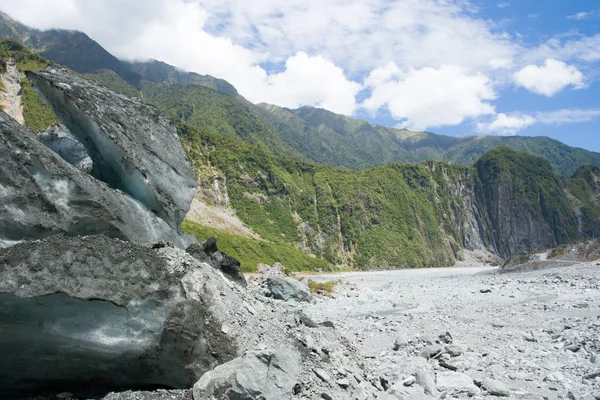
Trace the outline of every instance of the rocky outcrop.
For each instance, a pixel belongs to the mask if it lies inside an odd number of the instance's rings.
[[[60,69],[50,68],[39,72],[27,74],[33,85],[47,100],[55,113],[78,141],[84,145],[94,165],[92,175],[112,187],[128,194],[162,219],[173,229],[177,229],[188,211],[196,183],[194,173],[180,142],[173,122],[156,109],[141,102],[115,93]]]
[[[0,251],[0,315],[0,346],[4,358],[0,370],[0,385],[4,392],[56,387],[73,382],[116,388],[130,388],[154,386],[188,388],[214,366],[233,359],[237,354],[237,343],[224,333],[223,324],[234,326],[237,320],[248,318],[243,308],[244,295],[218,271],[175,248],[165,247],[154,249],[100,236],[67,238],[54,237],[45,241],[24,243]]]
[[[37,140],[35,136],[6,114],[0,112],[0,209],[0,245],[6,246],[19,241],[40,239],[55,235],[80,235],[103,234],[141,244],[153,243],[161,240],[173,243],[181,247],[186,247],[188,241],[162,219],[146,209],[142,204],[121,191],[115,190],[86,173],[75,168]]]

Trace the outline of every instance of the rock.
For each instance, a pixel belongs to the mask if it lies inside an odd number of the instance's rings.
[[[239,261],[233,257],[227,255],[218,250],[216,243],[216,239],[213,237],[209,237],[204,243],[194,243],[187,247],[186,251],[199,261],[204,262],[221,271],[229,279],[245,287],[247,283]]]
[[[184,248],[189,242],[178,231],[130,196],[111,188],[104,183],[75,168],[37,140],[35,136],[4,113],[0,112],[0,176],[2,188],[0,207],[0,247],[5,247],[22,241],[42,239],[54,235],[86,235],[103,234],[140,244],[151,244],[162,240]],[[186,192],[186,187],[182,186],[181,191]]]
[[[595,371],[597,372],[590,373],[583,376],[584,379],[594,379],[600,377],[600,371]]]
[[[345,378],[341,379],[338,379],[336,382],[339,386],[343,388],[347,388],[350,386],[350,382],[349,379]]]
[[[451,371],[441,372],[436,375],[436,386],[439,391],[445,391],[462,393],[475,394],[479,392],[479,390],[474,384],[472,378],[465,374]]]
[[[292,278],[286,277],[271,277],[266,279],[266,283],[269,290],[268,295],[276,299],[288,301],[290,300],[305,301],[310,301],[312,297],[308,288],[300,282]]]
[[[506,397],[510,395],[510,391],[507,385],[501,381],[486,377],[482,382],[482,386],[486,391],[492,395],[499,396],[504,396]]]
[[[533,335],[532,333],[528,332],[521,332],[521,335],[523,339],[529,342],[537,342],[537,341]]]
[[[138,100],[119,95],[62,69],[48,68],[38,72],[28,72],[27,76],[35,88],[41,92],[51,105],[55,113],[76,139],[83,144],[94,164],[92,175],[112,187],[123,191],[166,222],[173,229],[177,229],[188,211],[196,184],[195,175],[177,135],[175,124],[155,108]]]
[[[58,394],[57,393],[56,398],[61,399],[67,399],[73,397],[73,393],[67,392],[62,392]]]
[[[423,370],[419,370],[416,374],[416,382],[423,388],[425,392],[433,396],[436,396],[438,392],[434,379],[430,374]]]
[[[411,375],[402,382],[403,386],[411,386],[416,383],[416,379],[415,377]]]
[[[427,359],[431,358],[435,358],[441,354],[443,350],[441,346],[437,345],[431,345],[422,349],[420,353],[421,356]]]
[[[491,293],[492,290],[489,288],[482,288],[484,289],[480,289],[480,293],[486,294],[487,293]]]
[[[444,349],[449,355],[453,357],[457,357],[461,355],[463,353],[463,349],[459,346],[455,345],[448,345],[444,347]]]
[[[321,368],[314,368],[313,371],[318,378],[325,382],[329,382],[331,379],[331,378],[327,372]]]
[[[453,338],[451,334],[452,333],[445,331],[447,332],[441,333],[438,335],[438,339],[440,343],[451,344],[453,343]]]
[[[301,369],[301,359],[298,353],[290,349],[281,349],[274,351],[259,351],[249,352],[240,357],[219,366],[203,375],[193,386],[193,396],[195,400],[245,399],[256,399],[275,400],[291,398],[298,374]]]
[[[0,250],[0,303],[3,309],[0,324],[0,349],[4,360],[0,367],[0,386],[5,394],[45,386],[60,387],[76,381],[86,382],[86,386],[124,387],[166,386],[176,388],[189,387],[214,366],[235,358],[240,344],[232,334],[242,322],[246,326],[249,315],[243,306],[243,298],[222,275],[206,264],[199,262],[180,249],[169,247],[155,249],[101,236],[54,238],[20,244]],[[228,335],[222,332],[222,326],[232,327]]]

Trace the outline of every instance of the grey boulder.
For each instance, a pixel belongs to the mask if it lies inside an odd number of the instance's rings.
[[[501,396],[506,397],[510,395],[510,391],[507,385],[500,381],[490,378],[486,377],[482,382],[482,386],[489,394],[497,396]]]
[[[306,286],[299,281],[295,279],[287,277],[274,276],[266,279],[266,283],[268,288],[268,296],[281,300],[290,301],[288,300],[305,301],[310,301],[312,298],[310,291]]]
[[[194,400],[218,400],[223,399],[238,400],[273,400],[286,399],[292,396],[293,389],[301,369],[301,358],[299,353],[291,349],[280,349],[275,351],[253,351],[220,366],[202,376],[200,380],[193,386],[193,394]]]

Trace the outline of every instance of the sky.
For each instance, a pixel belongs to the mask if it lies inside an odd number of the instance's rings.
[[[82,30],[120,59],[157,59],[184,69],[225,79],[234,85],[243,96],[255,103],[264,102],[295,108],[305,105],[320,107],[387,126],[452,135],[520,135],[553,137],[570,145],[600,152],[600,0],[297,0],[145,0],[0,0],[0,9],[21,22],[39,29],[59,28]]]

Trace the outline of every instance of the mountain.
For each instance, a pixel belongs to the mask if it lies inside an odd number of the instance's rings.
[[[475,161],[490,149],[500,146],[507,146],[522,152],[546,158],[557,172],[566,176],[571,176],[579,166],[590,164],[600,166],[600,153],[593,152],[568,146],[556,140],[544,137],[496,136],[472,136],[452,137],[425,132],[416,132],[373,125],[363,120],[354,119],[325,110],[311,107],[303,107],[296,110],[292,110],[262,103],[258,105],[264,118],[269,121],[283,141],[315,161],[332,165],[356,169],[373,167],[390,162],[422,162],[430,158],[455,164],[473,165]]]
[[[589,230],[600,222],[598,195],[599,169],[592,167],[583,168],[577,178],[569,179],[555,173],[548,161],[542,158],[517,152],[506,146],[494,149],[485,154],[471,167],[454,165],[433,161],[416,164],[392,164],[358,171],[300,162],[272,155],[267,149],[251,146],[241,141],[201,131],[188,125],[180,125],[179,133],[188,154],[196,168],[202,190],[209,193],[217,188],[221,193],[212,198],[227,197],[231,206],[245,225],[269,242],[291,244],[335,264],[347,265],[360,268],[449,266],[462,256],[462,250],[487,250],[502,257],[542,250],[595,234]]]

